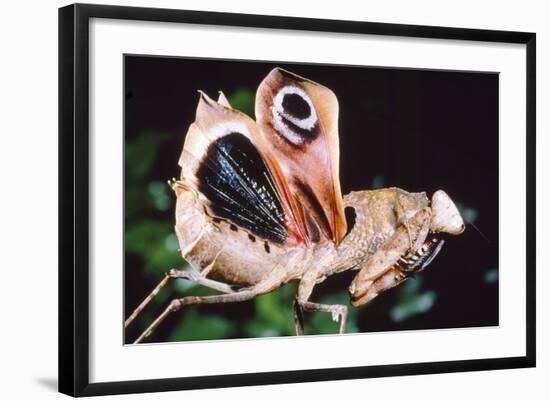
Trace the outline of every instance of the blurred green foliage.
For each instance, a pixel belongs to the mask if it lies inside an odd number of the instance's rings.
[[[401,287],[398,293],[398,301],[390,310],[390,319],[395,322],[400,322],[415,316],[426,312],[431,309],[435,302],[437,297],[435,291],[431,290],[425,291],[421,291],[422,276],[418,276],[407,280]]]
[[[230,95],[228,99],[232,107],[254,118],[254,98],[255,96],[253,91],[247,88],[240,88]]]
[[[173,230],[174,195],[164,180],[171,177],[156,177],[155,162],[165,156],[161,153],[163,145],[182,146],[173,133],[144,132],[125,143],[125,243],[126,259],[125,264],[126,316],[131,312],[171,268],[189,268],[179,254],[177,240]],[[293,304],[297,283],[290,283],[275,291],[258,297],[251,302],[235,305],[202,306],[186,308],[170,319],[150,337],[152,342],[220,339],[225,338],[287,336],[294,335]],[[379,318],[399,323],[423,314],[430,310],[437,300],[434,290],[422,290],[422,279],[418,278],[407,282],[394,290],[394,303],[378,303]],[[172,298],[190,295],[211,295],[217,292],[182,280],[171,281],[155,298],[151,304],[132,325],[126,334],[126,342],[130,342],[151,323]],[[361,332],[359,319],[366,310],[351,307],[346,287],[341,287],[313,295],[316,302],[348,305],[347,333]],[[328,313],[305,314],[305,334],[335,334],[339,326]],[[229,100],[233,107],[253,116],[254,104],[254,94],[250,89],[242,88],[229,95]],[[375,188],[383,186],[384,177],[378,175],[372,184]],[[177,169],[177,159],[173,164]],[[474,219],[473,211],[469,214]]]

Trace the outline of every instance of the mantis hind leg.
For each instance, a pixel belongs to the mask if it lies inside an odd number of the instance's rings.
[[[230,285],[203,277],[200,273],[193,269],[187,270],[183,270],[171,269],[159,283],[124,322],[124,328],[127,328],[135,319],[147,306],[159,292],[171,279],[185,279],[208,288],[211,288],[219,291],[223,293],[231,293],[235,291]]]
[[[240,290],[236,291],[228,285],[224,283],[204,278],[199,274],[194,272],[171,270],[168,275],[172,278],[181,278],[196,282],[196,283],[226,293],[222,294],[209,296],[190,296],[173,299],[160,315],[148,326],[133,343],[140,343],[145,339],[173,313],[179,311],[185,306],[194,305],[231,303],[247,301],[259,295],[267,293],[280,286],[281,280],[279,276],[275,275],[269,276],[264,280],[252,287],[244,288]]]
[[[240,302],[249,300],[262,293],[253,289],[246,290],[225,294],[209,296],[190,296],[172,300],[166,308],[144,332],[135,340],[134,344],[142,342],[146,338],[172,313],[181,310],[184,306],[191,305],[206,304],[227,303]]]

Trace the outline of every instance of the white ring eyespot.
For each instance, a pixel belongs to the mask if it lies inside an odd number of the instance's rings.
[[[303,89],[293,86],[284,86],[277,94],[274,99],[272,109],[272,113],[275,129],[286,139],[294,145],[301,145],[306,139],[310,139],[314,137],[317,120],[317,114],[311,99]]]

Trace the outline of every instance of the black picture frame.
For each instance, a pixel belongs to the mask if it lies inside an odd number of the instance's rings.
[[[535,197],[536,37],[534,33],[346,21],[164,9],[76,4],[59,8],[59,391],[72,396],[85,396],[225,387],[378,377],[534,367],[536,362],[535,278],[536,210]],[[91,18],[169,22],[195,24],[328,32],[493,42],[522,44],[526,46],[526,149],[527,153],[526,276],[526,355],[519,357],[452,361],[275,372],[93,383],[89,379],[89,193],[89,70],[89,23]]]

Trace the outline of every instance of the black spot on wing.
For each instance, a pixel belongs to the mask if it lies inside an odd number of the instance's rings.
[[[233,132],[221,137],[209,146],[206,153],[197,170],[196,174],[199,184],[199,191],[210,201],[212,212],[218,217],[226,219],[250,232],[256,236],[277,243],[283,243],[287,237],[283,209],[272,178],[263,159],[256,148],[248,138],[237,132]]]
[[[301,120],[308,118],[311,114],[311,109],[309,105],[305,99],[300,95],[296,93],[288,93],[284,95],[282,102],[282,106],[285,113],[291,116]]]

